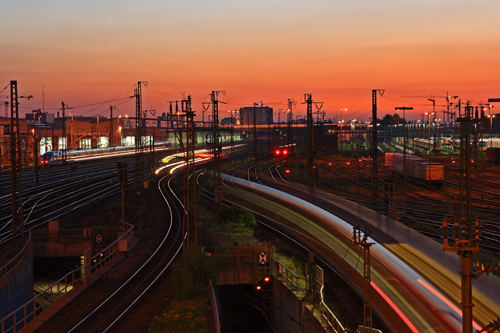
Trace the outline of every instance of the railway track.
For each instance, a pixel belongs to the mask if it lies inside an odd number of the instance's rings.
[[[395,210],[403,213],[402,219],[406,224],[410,224],[421,232],[439,241],[442,239],[442,222],[443,218],[453,216],[448,212],[442,213],[431,210],[422,209],[405,206],[396,201],[394,208]],[[494,251],[500,251],[500,246],[498,245],[500,238],[500,223],[494,220],[489,220],[481,219],[481,223],[483,227],[479,237],[483,240],[482,247]],[[372,208],[382,213],[386,214],[386,208],[384,203],[376,203],[369,199],[354,198],[350,192],[346,191],[341,191],[346,199],[359,203]],[[267,167],[267,172],[274,183],[277,183],[277,179],[287,182],[279,170],[280,162]],[[248,173],[248,180],[253,181],[258,180],[259,183],[267,183],[262,181],[266,178],[258,175],[258,165],[253,165],[247,169],[253,171]],[[416,204],[420,207],[426,207],[433,198],[426,198],[422,200],[416,200],[419,198],[413,198],[411,203]],[[435,205],[443,205],[442,201],[436,200]],[[449,204],[455,205],[457,203],[449,202]],[[491,210],[484,209],[490,214]]]
[[[158,182],[158,189],[162,196],[169,213],[168,229],[161,241],[148,259],[122,284],[100,303],[88,314],[70,328],[67,332],[107,332],[112,331],[119,321],[123,319],[134,306],[154,285],[165,273],[171,266],[175,258],[179,255],[184,243],[185,235],[182,235],[182,218],[184,213],[184,209],[175,192],[175,187],[172,183],[174,176],[168,175],[162,177]]]
[[[60,217],[87,205],[91,204],[115,195],[120,192],[120,186],[117,182],[115,173],[105,170],[89,176],[85,175],[67,181],[63,181],[38,193],[34,192],[24,199],[26,203],[23,208],[24,216],[24,224],[25,232],[39,227],[45,224],[49,221]],[[12,221],[11,212],[8,208],[8,204],[2,206],[4,215],[0,220],[0,245],[4,244],[10,240],[12,232],[8,227]],[[131,171],[129,178],[130,184],[137,183],[140,177],[138,171]]]

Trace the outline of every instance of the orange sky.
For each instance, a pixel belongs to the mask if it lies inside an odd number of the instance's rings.
[[[4,3],[0,15],[0,27],[4,33],[0,37],[0,89],[12,79],[18,79],[20,94],[33,94],[36,98],[22,103],[23,111],[42,106],[41,90],[45,89],[47,110],[55,110],[63,99],[70,106],[95,103],[131,94],[136,80],[147,80],[150,84],[145,88],[144,106],[166,112],[167,100],[181,98],[183,94],[192,94],[196,110],[212,89],[227,90],[225,110],[262,101],[277,109],[284,108],[287,98],[293,98],[302,103],[304,93],[311,92],[316,100],[324,101],[329,118],[341,108],[348,108],[346,118],[367,119],[370,115],[370,94],[372,88],[386,88],[386,96],[380,100],[381,114],[392,112],[395,106],[410,105],[415,107],[414,118],[431,107],[425,99],[408,99],[400,96],[453,94],[475,102],[486,101],[488,97],[500,97],[500,2],[493,0],[466,1],[456,0],[402,2],[393,0],[340,2],[328,0],[295,0],[213,1],[193,0],[183,4],[171,1],[147,0],[140,2],[110,0],[103,4],[97,0],[82,1],[78,3],[59,0],[27,0]],[[90,107],[74,109],[75,114],[105,114],[109,102]],[[133,113],[134,102],[117,101],[119,113]],[[304,105],[297,104],[297,113],[304,114]]]

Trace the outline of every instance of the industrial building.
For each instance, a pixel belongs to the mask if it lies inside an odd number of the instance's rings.
[[[239,112],[240,116],[240,125],[254,125],[254,118],[257,125],[268,125],[273,124],[273,109],[270,107],[260,105],[258,106],[248,107],[244,107],[240,108]]]

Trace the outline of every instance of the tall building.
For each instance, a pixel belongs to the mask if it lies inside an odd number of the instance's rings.
[[[269,107],[265,106],[257,106],[253,107],[244,107],[240,108],[239,112],[240,116],[240,125],[254,125],[254,112],[255,114],[255,121],[257,125],[266,125],[273,124],[273,109]]]

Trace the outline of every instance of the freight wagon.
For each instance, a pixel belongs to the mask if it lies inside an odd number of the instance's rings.
[[[426,159],[414,155],[408,154],[406,156],[406,168],[408,177],[440,186],[444,180],[444,165],[440,163],[430,162]],[[385,166],[389,168],[392,171],[402,176],[403,176],[404,162],[404,155],[401,153],[385,153]]]

